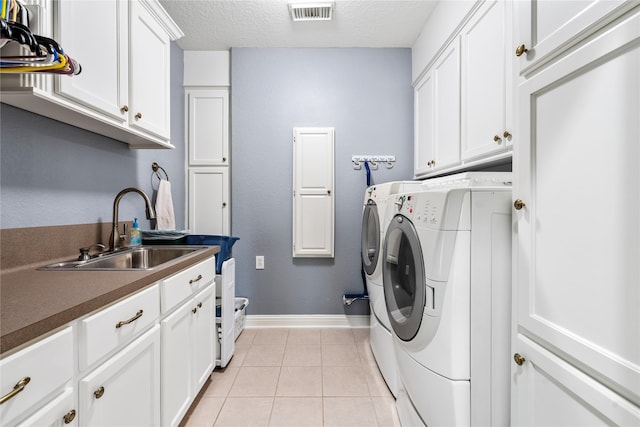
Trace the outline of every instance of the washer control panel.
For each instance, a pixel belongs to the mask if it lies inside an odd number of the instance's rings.
[[[428,192],[412,193],[408,193],[392,196],[391,200],[394,205],[394,214],[399,213],[411,219],[416,223],[433,227],[437,227],[441,224],[444,207],[446,202],[447,192],[433,191]]]

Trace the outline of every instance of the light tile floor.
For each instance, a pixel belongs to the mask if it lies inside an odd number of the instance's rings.
[[[204,389],[198,402],[194,404],[182,423],[182,427],[243,426],[288,426],[293,427],[312,426],[316,427],[327,426],[380,426],[391,427],[400,426],[395,408],[395,401],[378,369],[370,348],[368,329],[245,329],[236,342],[235,354],[226,369],[216,369]]]

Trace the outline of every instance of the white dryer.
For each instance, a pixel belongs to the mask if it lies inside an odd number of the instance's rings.
[[[397,392],[397,366],[393,344],[393,338],[384,300],[381,254],[383,249],[384,237],[389,220],[385,217],[387,200],[392,195],[420,188],[421,182],[417,181],[395,181],[371,186],[365,191],[362,223],[361,244],[361,256],[370,305],[370,344],[377,364],[391,392],[395,396]]]
[[[511,257],[511,178],[509,173],[466,173],[424,182],[420,191],[395,195],[389,201],[393,215],[386,232],[383,256],[384,293],[388,315],[394,334],[394,346],[401,383],[397,398],[398,413],[403,426],[415,426],[417,421],[429,426],[509,425],[509,358],[511,296],[510,287]]]

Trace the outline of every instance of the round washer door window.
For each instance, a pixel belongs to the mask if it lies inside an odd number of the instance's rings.
[[[426,287],[424,265],[420,244],[415,228],[410,220],[403,215],[398,214],[391,221],[385,237],[383,260],[383,284],[386,306],[390,321],[396,335],[404,341],[409,341],[415,337],[419,329],[424,311]]]
[[[361,254],[364,271],[369,275],[373,274],[378,263],[379,255],[381,250],[380,245],[380,224],[378,211],[376,203],[370,199],[365,206],[363,213],[362,229],[361,236]]]

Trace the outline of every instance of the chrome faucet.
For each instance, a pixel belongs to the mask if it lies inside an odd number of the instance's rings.
[[[124,189],[117,194],[114,200],[113,209],[112,229],[109,241],[109,251],[113,251],[120,247],[122,239],[119,234],[118,215],[119,202],[124,195],[130,192],[138,193],[144,200],[146,205],[146,218],[150,220],[156,218],[156,214],[150,199],[144,191],[134,187],[130,187]]]

